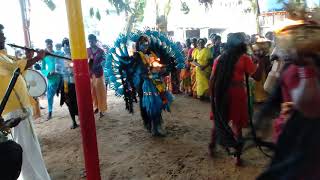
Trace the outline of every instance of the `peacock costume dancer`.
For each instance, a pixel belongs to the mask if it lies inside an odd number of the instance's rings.
[[[120,35],[109,52],[106,63],[105,72],[107,77],[109,77],[110,87],[115,90],[117,96],[123,96],[126,104],[126,109],[131,113],[133,113],[133,104],[138,102],[137,97],[138,95],[141,114],[145,128],[155,136],[165,136],[165,133],[162,127],[162,111],[164,110],[170,112],[170,105],[173,100],[173,96],[167,90],[167,88],[163,80],[163,77],[168,75],[171,71],[184,68],[184,64],[185,58],[182,49],[179,47],[165,35],[156,31],[147,30],[143,31],[133,32],[128,35]],[[133,42],[133,52],[129,56],[128,48],[127,46]]]

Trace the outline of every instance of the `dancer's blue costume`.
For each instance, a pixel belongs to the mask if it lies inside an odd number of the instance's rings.
[[[130,33],[128,36],[120,35],[116,41],[113,48],[110,49],[107,59],[105,69],[106,77],[109,78],[110,87],[115,90],[117,96],[123,96],[126,104],[126,109],[131,113],[133,113],[133,102],[137,102],[137,95],[139,98],[139,102],[141,111],[141,115],[145,126],[153,135],[158,136],[164,135],[161,131],[162,118],[161,114],[163,110],[170,111],[170,104],[173,99],[171,93],[168,92],[163,82],[163,77],[167,75],[176,68],[180,69],[184,68],[184,64],[185,58],[181,48],[178,46],[165,35],[156,31],[146,30],[147,31]],[[129,56],[128,50],[127,46],[129,42],[133,42],[139,44],[139,40],[142,36],[149,38],[149,46],[147,51],[141,51],[137,45],[133,56]],[[166,68],[158,68],[151,63],[150,59],[155,60],[160,59],[159,63]]]

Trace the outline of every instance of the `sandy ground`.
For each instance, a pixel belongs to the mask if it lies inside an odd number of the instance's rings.
[[[154,138],[143,128],[141,119],[140,119],[138,106],[136,106],[134,115],[128,114],[125,110],[122,98],[116,98],[110,90],[108,93],[108,111],[105,117],[100,119],[96,116],[96,122],[99,151],[101,174],[103,180],[122,179],[128,179],[141,180],[148,179],[159,180],[164,179],[199,180],[203,179],[226,180],[247,180],[254,179],[263,169],[267,165],[268,159],[255,148],[248,149],[243,155],[244,163],[244,167],[235,167],[232,158],[226,155],[225,151],[220,148],[213,159],[208,156],[207,147],[210,137],[211,122],[208,118],[209,112],[209,103],[196,100],[182,95],[176,96],[176,100],[172,106],[172,113],[164,113],[165,125],[169,135],[165,138]],[[71,124],[66,106],[60,107],[56,99],[54,111],[53,119],[44,123],[43,121],[46,117],[46,110],[42,110],[42,119],[36,121],[35,126],[42,148],[43,155],[50,175],[53,180],[72,180],[83,179],[81,176],[84,166],[80,129],[72,130],[69,128]],[[46,107],[46,101],[42,101],[41,104]]]

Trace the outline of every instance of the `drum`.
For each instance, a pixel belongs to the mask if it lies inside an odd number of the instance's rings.
[[[45,93],[47,89],[47,83],[45,79],[39,72],[35,70],[27,69],[24,74],[24,78],[26,82],[28,92],[31,97],[39,97],[45,94]]]

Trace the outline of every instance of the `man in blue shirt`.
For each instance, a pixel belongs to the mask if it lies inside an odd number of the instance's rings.
[[[76,94],[74,79],[73,67],[73,63],[71,62],[66,65],[64,69],[63,77],[63,81],[61,84],[59,92],[60,92],[60,103],[61,107],[64,103],[68,106],[69,113],[71,117],[72,122],[71,129],[74,129],[78,127],[78,125],[75,118],[78,114],[78,110]],[[62,44],[64,52],[64,56],[67,57],[71,57],[70,47],[68,38],[64,38],[62,42]]]
[[[64,74],[65,68],[65,64],[64,59],[56,58],[56,68],[55,68],[57,73],[58,73],[62,76]],[[65,56],[65,54],[62,50],[62,44],[58,43],[55,46],[56,49],[55,54],[61,56]]]
[[[47,92],[48,106],[48,116],[47,120],[50,120],[52,117],[52,113],[54,96],[56,93],[58,89],[61,78],[61,75],[57,73],[56,68],[57,63],[57,59],[54,57],[50,56],[46,56],[43,60],[42,62],[42,66],[41,71],[43,75],[47,78],[48,86]],[[46,50],[49,52],[54,54],[55,53],[53,50],[53,42],[50,38],[45,41],[46,45]]]

